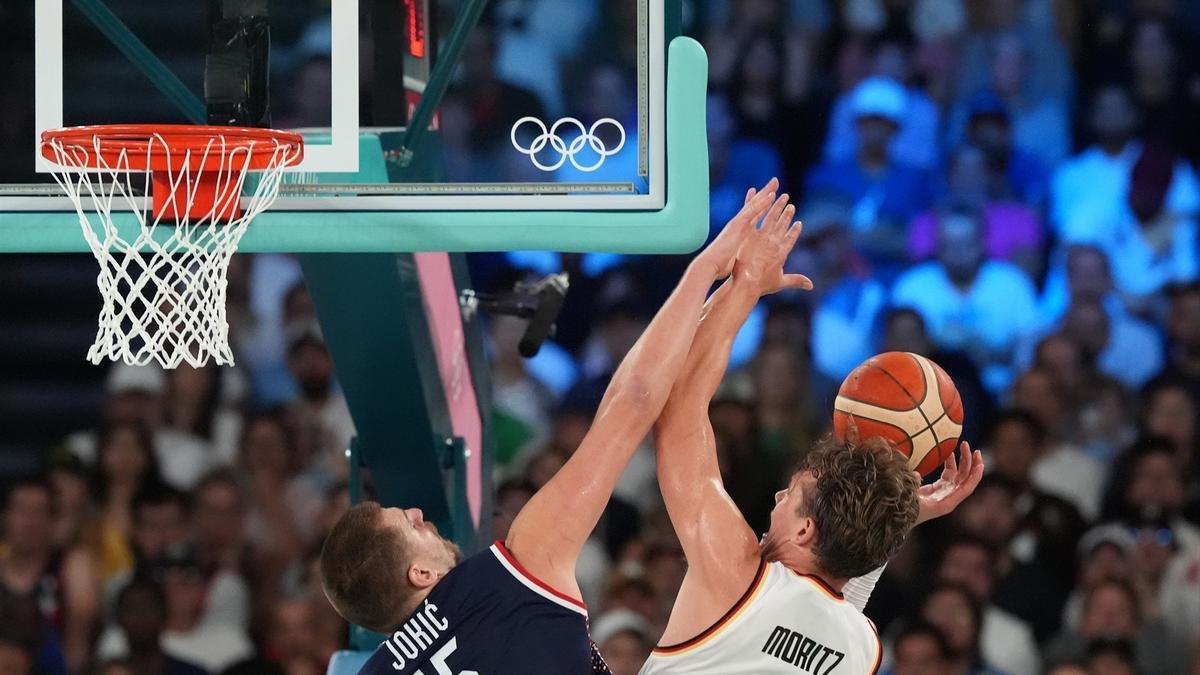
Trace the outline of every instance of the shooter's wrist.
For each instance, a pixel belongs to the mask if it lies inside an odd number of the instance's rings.
[[[731,301],[739,305],[751,307],[757,303],[763,294],[759,280],[753,276],[743,273],[735,273],[733,276],[730,291],[730,295]]]
[[[711,283],[723,278],[721,267],[718,263],[711,255],[707,255],[707,250],[697,255],[689,264],[685,272],[685,276],[699,280],[706,280]]]

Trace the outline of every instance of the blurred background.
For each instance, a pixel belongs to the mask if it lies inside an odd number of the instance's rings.
[[[778,175],[798,206],[806,231],[786,266],[813,277],[817,289],[764,299],[735,343],[731,369],[711,408],[725,484],[753,527],[763,531],[782,475],[829,426],[833,391],[852,367],[878,351],[906,350],[932,357],[952,375],[965,401],[967,440],[985,449],[990,469],[978,491],[953,516],[918,529],[882,577],[867,609],[888,646],[884,669],[897,675],[1200,674],[1200,206],[1196,162],[1200,155],[1200,3],[1187,0],[688,0],[685,27],[709,52],[708,134],[713,232],[739,208],[746,188]],[[235,255],[230,274],[229,307],[237,368],[92,368],[81,358],[95,331],[94,261],[88,256],[0,256],[0,446],[0,673],[323,673],[330,655],[345,645],[347,628],[323,599],[314,569],[323,535],[349,503],[343,450],[354,431],[297,262],[286,254]],[[573,284],[554,339],[531,361],[516,355],[524,321],[494,316],[487,325],[495,404],[495,537],[571,454],[586,431],[610,374],[674,284],[689,257],[521,252],[470,256],[475,288],[496,291],[563,269]],[[440,112],[450,180],[498,179],[523,170],[507,161],[508,130],[497,121],[523,114],[629,118],[635,109],[633,32],[634,0],[494,0]],[[581,560],[579,574],[595,639],[617,675],[635,674],[662,630],[686,567],[655,488],[652,449],[638,452]],[[5,78],[29,33],[6,30],[24,10],[4,4],[0,18],[0,157],[25,144],[32,121],[6,117],[6,96],[25,96],[33,84]],[[275,28],[283,77],[327,87],[328,56],[319,25]],[[277,100],[278,127],[329,118],[316,93],[311,100]],[[580,53],[580,35],[613,35],[602,53]],[[519,54],[548,53],[558,70],[530,69]],[[0,163],[5,180],[18,180],[23,162]]]

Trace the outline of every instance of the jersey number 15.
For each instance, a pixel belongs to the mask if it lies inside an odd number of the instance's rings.
[[[456,675],[447,664],[448,657],[457,649],[456,637],[453,637],[430,657],[430,664],[434,669],[434,675]],[[457,675],[479,675],[477,671],[459,671]],[[421,670],[417,670],[412,675],[425,675]]]

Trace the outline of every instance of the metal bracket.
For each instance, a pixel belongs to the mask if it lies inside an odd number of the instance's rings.
[[[458,467],[470,458],[471,452],[470,448],[466,445],[466,441],[463,437],[454,436],[445,438],[443,444],[443,454],[441,464],[443,469],[449,470]]]
[[[461,290],[459,297],[459,305],[464,321],[472,321],[481,309],[496,314],[509,315],[530,320],[519,346],[521,354],[527,358],[536,355],[545,339],[555,334],[555,323],[569,288],[569,277],[567,273],[551,274],[533,283],[517,282],[511,294],[480,294],[471,289]]]
[[[466,44],[467,39],[477,24],[487,4],[487,0],[467,0],[449,35],[445,45],[439,52],[428,82],[416,106],[412,117],[407,123],[405,133],[395,156],[396,162],[403,167],[410,166],[414,157],[414,152],[449,86],[454,71]]]
[[[204,124],[207,119],[206,106],[101,0],[72,0],[72,4],[124,55],[149,79],[152,84],[194,124]]]

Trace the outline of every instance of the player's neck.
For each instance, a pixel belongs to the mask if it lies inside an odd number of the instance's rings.
[[[806,576],[815,577],[840,594],[849,579],[834,577],[824,572],[817,563],[814,555],[809,550],[795,547],[788,550],[764,551],[764,556],[768,562],[778,562],[795,573]]]
[[[415,594],[408,597],[399,615],[401,617],[395,625],[382,633],[389,634],[403,631],[404,625],[414,618],[419,612],[433,587],[422,590]]]
[[[799,574],[817,579],[830,589],[841,595],[845,586],[849,580],[844,578],[833,577],[818,569],[802,570],[788,567],[793,571]]]
[[[437,583],[425,588],[416,590],[408,598],[404,614],[404,621],[401,622],[401,626],[411,618],[423,604],[431,592],[436,587]]]

